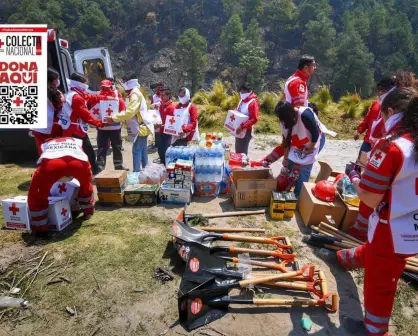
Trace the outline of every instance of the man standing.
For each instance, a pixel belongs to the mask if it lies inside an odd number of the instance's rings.
[[[165,165],[165,154],[167,150],[171,143],[171,135],[163,133],[165,123],[167,116],[173,116],[175,108],[176,108],[172,101],[172,94],[170,90],[166,88],[161,90],[160,94],[161,100],[159,107],[159,111],[161,116],[162,124],[155,128],[155,139],[158,151],[160,163]]]
[[[308,79],[312,76],[316,69],[316,65],[315,60],[313,56],[303,55],[299,61],[298,70],[286,81],[284,91],[284,97],[286,101],[290,103],[295,107],[304,106],[308,106],[308,88],[307,83]]]

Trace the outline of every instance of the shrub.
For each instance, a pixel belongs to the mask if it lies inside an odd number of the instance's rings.
[[[221,104],[221,108],[226,111],[235,109],[237,108],[240,101],[240,97],[238,93],[234,93],[232,96],[228,96],[227,98],[223,100]]]
[[[341,97],[338,105],[345,113],[345,114],[351,118],[356,119],[360,117],[361,116],[364,109],[360,95],[357,93],[353,94],[349,94],[342,97]]]
[[[214,105],[221,106],[222,102],[228,98],[227,89],[223,82],[217,79],[213,83],[208,98],[209,98],[209,102]]]
[[[328,105],[333,102],[332,96],[328,87],[324,86],[326,87],[322,87],[311,97],[310,97],[309,101],[316,103],[321,114],[322,111],[323,112]]]
[[[222,108],[220,106],[208,105],[204,105],[200,110],[198,116],[199,127],[212,127],[218,122],[221,120],[223,122],[222,112],[223,112]]]
[[[207,92],[203,91],[200,91],[196,92],[192,99],[192,103],[193,103],[197,105],[209,105],[209,95]]]
[[[260,101],[260,107],[262,111],[263,112],[267,114],[274,114],[274,111],[277,104],[280,100],[280,96],[275,93],[272,93],[266,92],[261,94]]]

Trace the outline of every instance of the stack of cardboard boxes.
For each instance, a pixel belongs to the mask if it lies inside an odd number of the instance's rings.
[[[286,218],[290,218],[294,217],[297,206],[297,199],[293,192],[272,192],[270,203],[270,217],[274,220],[283,220],[286,216]]]
[[[113,206],[122,206],[124,201],[124,193],[126,186],[127,172],[122,170],[115,171],[103,171],[94,178],[97,187],[98,195],[99,200],[102,205]]]
[[[194,173],[193,162],[186,160],[177,160],[174,164],[174,162],[169,163],[167,167],[167,178],[162,185],[159,192],[159,198],[161,203],[187,204],[191,202],[191,198],[193,186]]]

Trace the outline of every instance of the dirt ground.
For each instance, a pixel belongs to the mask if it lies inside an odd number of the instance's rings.
[[[335,264],[327,264],[318,257],[318,250],[302,244],[302,236],[309,233],[298,215],[293,220],[277,222],[271,221],[264,215],[211,220],[211,225],[260,227],[267,229],[267,235],[288,235],[297,253],[300,266],[311,262],[325,271],[330,292],[336,292],[340,297],[339,311],[333,315],[318,307],[306,308],[289,308],[232,306],[226,316],[197,331],[188,333],[177,323],[177,304],[176,295],[180,282],[181,263],[171,248],[169,233],[170,223],[181,207],[159,205],[148,209],[109,209],[98,207],[93,220],[68,230],[67,234],[45,245],[32,241],[17,231],[6,235],[0,232],[0,277],[21,263],[46,250],[51,252],[58,263],[63,256],[72,254],[75,261],[69,266],[72,270],[72,282],[54,301],[44,302],[54,289],[41,283],[28,292],[32,304],[27,313],[18,315],[4,315],[0,310],[0,336],[41,335],[180,335],[238,336],[263,335],[349,335],[340,325],[343,315],[361,319],[363,296],[361,282],[361,273],[343,271]],[[356,158],[360,142],[328,140],[320,159],[330,163],[335,170],[342,170],[347,162]],[[208,198],[194,197],[188,213],[226,212],[235,210],[229,197]],[[254,159],[264,157],[280,138],[269,136],[259,136],[251,145],[250,156]],[[171,267],[176,275],[174,281],[163,284],[150,278],[154,268],[159,265]],[[301,317],[309,317],[314,324],[309,333],[301,329]],[[124,157],[126,167],[132,168],[130,145],[125,143]],[[72,304],[81,306],[79,315],[71,316],[64,309]],[[301,293],[287,292],[286,297],[304,297]],[[85,289],[82,284],[88,280],[95,289]],[[272,168],[277,176],[281,164],[275,164]],[[107,169],[112,169],[111,156],[108,156]],[[132,288],[139,284],[140,288],[136,294],[132,294]],[[150,160],[156,158],[156,152],[150,153]],[[90,258],[86,251],[92,251],[95,257]],[[318,172],[318,167],[314,166],[313,176]],[[113,250],[112,255],[107,257],[106,251]],[[101,275],[98,282],[94,274]],[[417,313],[414,309],[411,314],[411,318]],[[390,329],[396,334],[395,326]],[[47,281],[40,278],[37,282]],[[147,221],[153,225],[146,226]]]

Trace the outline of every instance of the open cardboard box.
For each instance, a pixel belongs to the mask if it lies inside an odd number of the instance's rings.
[[[270,202],[271,192],[277,190],[277,181],[272,176],[269,168],[264,169],[250,170],[236,170],[231,173],[231,193],[234,204],[236,208],[263,207],[268,207]]]

